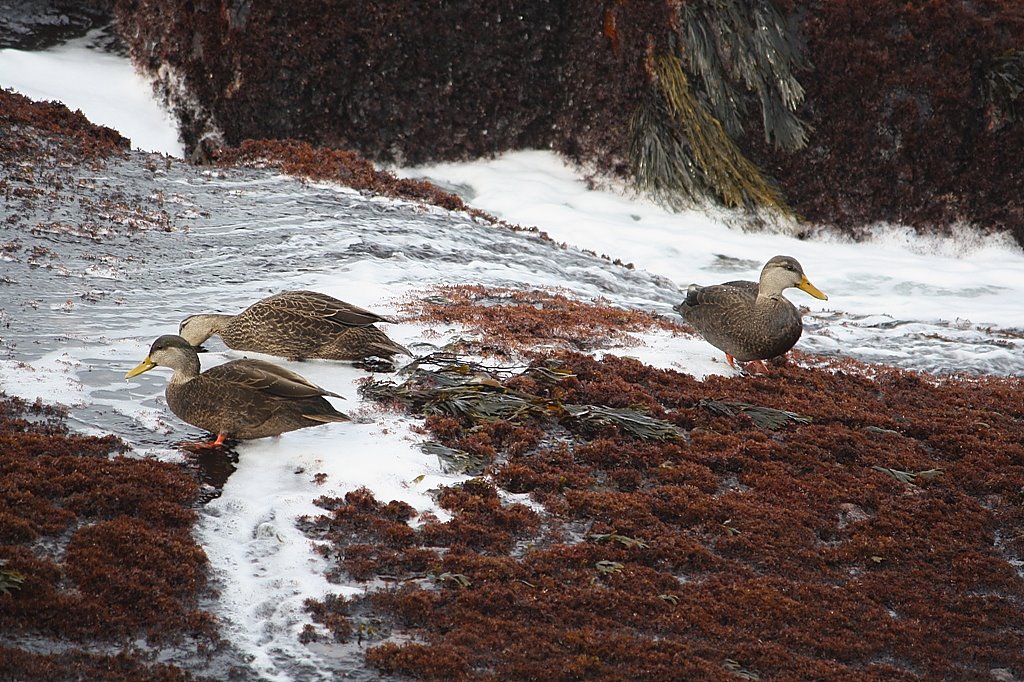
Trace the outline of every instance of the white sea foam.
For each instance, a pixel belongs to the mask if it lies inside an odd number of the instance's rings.
[[[78,373],[82,363],[68,352],[59,351],[47,354],[31,362],[15,360],[0,360],[0,389],[10,395],[22,398],[29,401],[41,400],[47,403],[72,407],[85,405],[88,401],[87,392],[79,378]]]
[[[28,52],[10,49],[0,50],[0,87],[11,88],[34,99],[62,101],[70,110],[81,110],[94,123],[114,128],[131,140],[134,148],[164,153],[179,157],[183,156],[183,146],[178,137],[177,129],[168,112],[154,100],[151,86],[126,59],[94,49],[88,49],[95,35],[90,35],[44,51]]]

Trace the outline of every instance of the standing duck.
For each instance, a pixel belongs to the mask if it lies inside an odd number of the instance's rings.
[[[287,291],[260,300],[236,315],[202,314],[187,317],[180,323],[179,334],[196,347],[216,333],[230,349],[287,357],[294,360],[309,358],[352,361],[374,356],[388,359],[397,354],[411,355],[409,350],[392,340],[372,323],[393,321],[375,313],[317,292],[307,291]]]
[[[338,411],[326,400],[324,396],[341,397],[314,384],[300,375],[268,362],[252,359],[233,360],[200,373],[201,366],[195,349],[186,339],[175,335],[163,335],[154,341],[146,358],[126,374],[125,378],[134,377],[158,366],[170,368],[173,372],[165,392],[167,404],[173,413],[187,423],[216,434],[216,440],[194,445],[206,448],[220,447],[228,439],[247,440],[279,435],[286,432],[327,423],[350,421],[348,416]]]
[[[711,286],[689,285],[685,300],[673,308],[684,318],[712,345],[725,352],[729,365],[735,367],[734,361],[746,362],[757,361],[762,369],[766,369],[762,361],[782,355],[793,347],[801,335],[803,328],[800,311],[781,294],[786,288],[796,287],[821,300],[827,300],[827,296],[810,283],[797,259],[787,256],[774,256],[763,267],[759,282],[733,281]]]

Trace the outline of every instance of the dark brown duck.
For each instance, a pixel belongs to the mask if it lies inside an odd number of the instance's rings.
[[[216,440],[198,445],[215,448],[229,439],[247,440],[279,435],[289,431],[335,422],[349,421],[349,417],[336,409],[326,400],[326,396],[341,397],[314,384],[300,375],[268,362],[252,359],[233,360],[200,373],[201,366],[195,349],[186,339],[175,335],[164,335],[154,341],[146,358],[124,376],[128,379],[160,366],[174,370],[165,392],[167,404],[173,413],[185,422],[218,435]]]
[[[796,287],[821,300],[827,300],[827,296],[810,283],[797,259],[787,256],[775,256],[767,262],[762,270],[759,282],[733,281],[711,286],[690,285],[685,300],[674,308],[712,345],[725,352],[729,365],[734,366],[734,359],[742,362],[761,361],[782,355],[793,347],[802,334],[803,326],[799,310],[781,294],[786,288]]]
[[[219,335],[228,347],[235,350],[256,352],[299,360],[309,358],[352,361],[374,356],[388,359],[397,354],[411,355],[408,349],[393,341],[373,324],[379,322],[393,322],[388,318],[321,293],[309,291],[287,291],[260,300],[236,315],[216,314],[199,314],[183,319],[178,333],[196,347],[213,335]]]

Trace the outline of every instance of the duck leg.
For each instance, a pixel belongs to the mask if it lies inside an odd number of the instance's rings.
[[[227,438],[227,434],[219,433],[214,441],[196,441],[184,442],[181,444],[188,447],[191,449],[216,449],[224,446]]]
[[[740,370],[741,372],[753,374],[756,373],[769,373],[768,367],[763,360],[757,360],[745,362],[738,361],[730,354],[726,353],[726,358],[728,363],[732,368]]]

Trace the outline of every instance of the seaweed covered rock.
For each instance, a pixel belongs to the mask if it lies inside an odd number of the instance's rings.
[[[288,4],[156,3],[143,0],[121,0],[115,4],[121,31],[130,41],[137,60],[160,77],[179,110],[187,145],[194,148],[212,128],[223,133],[226,144],[237,145],[247,138],[294,138],[325,146],[358,150],[372,159],[414,163],[443,159],[465,159],[516,148],[555,147],[573,158],[595,160],[603,168],[628,174],[629,120],[638,104],[660,96],[652,66],[654,58],[672,54],[681,11],[675,3],[519,3],[497,0],[480,3]],[[731,158],[719,164],[713,155],[697,151],[693,194],[705,189],[736,205],[753,198],[743,194],[752,187],[778,201],[765,182],[708,116],[700,116],[699,132],[715,139],[704,146],[726,145]]]
[[[491,1],[447,3],[247,3],[115,0],[115,15],[137,61],[158,76],[178,111],[190,149],[213,131],[232,147],[247,139],[294,138],[320,146],[356,150],[372,159],[408,163],[471,158],[517,148],[550,148],[623,177],[675,208],[710,198],[729,205],[773,207],[858,233],[866,222],[904,222],[928,231],[966,222],[994,231],[1008,231],[1024,244],[1024,213],[1007,198],[1022,194],[1024,174],[1019,165],[1006,162],[1024,154],[1024,125],[1019,114],[1024,71],[1019,42],[1024,24],[1015,0],[930,4],[791,0],[568,3]]]
[[[985,0],[981,2],[901,3],[871,0],[864,2],[795,2],[813,71],[800,78],[807,90],[807,117],[814,130],[803,153],[786,155],[764,148],[751,155],[777,178],[791,204],[809,220],[838,223],[855,235],[863,225],[881,221],[910,224],[925,232],[964,223],[977,225],[986,231],[1008,231],[1024,245],[1024,208],[1015,198],[1024,193],[1024,166],[1017,161],[1024,153],[1024,98],[1024,13],[1014,0]],[[751,148],[761,142],[751,137]]]
[[[152,663],[145,641],[157,651],[182,640],[199,649],[213,647],[218,640],[213,617],[197,605],[206,584],[207,558],[192,536],[198,486],[188,473],[171,464],[109,455],[127,447],[114,436],[98,437],[69,433],[60,410],[0,395],[0,587],[0,626],[5,634],[0,647],[0,676],[9,679],[184,680],[199,679],[178,665]]]
[[[319,502],[323,512],[306,520],[305,529],[329,563],[332,576],[368,582],[366,595],[310,601],[307,638],[367,642],[366,662],[383,672],[423,680],[456,679],[651,680],[710,679],[847,680],[1012,679],[1024,669],[1024,582],[1017,568],[1024,554],[1024,467],[1022,385],[1019,379],[936,378],[848,361],[825,363],[808,355],[763,377],[711,377],[704,381],[609,354],[598,360],[568,350],[538,354],[528,368],[489,367],[455,358],[426,358],[400,382],[367,382],[363,395],[425,415],[431,453],[453,468],[472,461],[474,478],[436,492],[436,501],[451,517],[443,521],[398,502],[379,502],[367,489]],[[568,322],[585,304],[563,309],[548,328],[510,301],[501,315],[475,313],[470,306],[422,306],[424,320],[471,323],[480,339],[470,352],[508,357],[504,328],[520,312],[533,340],[571,338]],[[591,303],[589,316],[576,315],[577,327],[592,330],[618,314]]]
[[[40,165],[54,166],[60,164],[95,162],[115,154],[126,154],[129,150],[130,142],[113,129],[91,123],[80,111],[73,112],[59,102],[38,102],[14,92],[0,89],[0,128],[5,132],[0,138],[0,164],[12,167],[23,161],[28,162],[34,160]],[[32,174],[32,169],[26,169],[26,173]],[[41,184],[42,177],[35,180]]]

